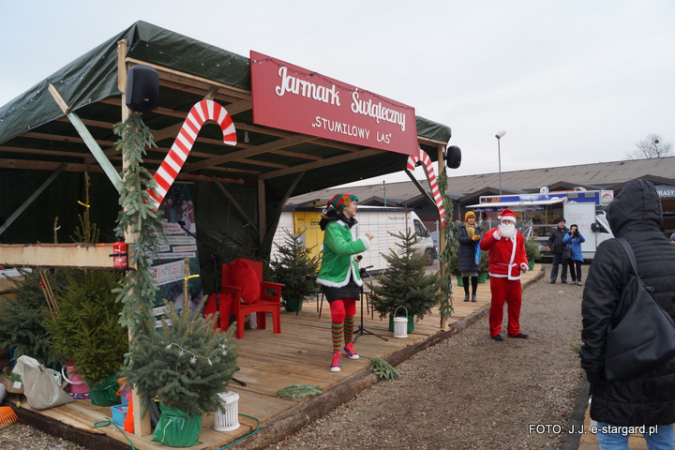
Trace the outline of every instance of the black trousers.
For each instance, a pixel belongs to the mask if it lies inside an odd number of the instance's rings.
[[[559,269],[559,265],[562,264],[561,279],[562,283],[567,281],[567,267],[570,260],[562,258],[562,253],[553,253],[553,259],[550,277],[551,282],[555,282],[557,278]]]
[[[582,261],[578,261],[570,259],[568,262],[569,267],[570,275],[573,281],[581,281],[581,269]]]
[[[478,278],[476,277],[462,277],[462,279],[464,290],[466,295],[469,295],[469,279],[471,279],[472,295],[476,295],[478,283]]]

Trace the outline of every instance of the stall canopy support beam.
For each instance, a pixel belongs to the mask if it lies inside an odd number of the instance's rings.
[[[414,175],[407,170],[404,165],[403,170],[409,177],[418,190],[423,194],[426,199],[434,209],[437,209],[438,207],[435,201],[431,196],[424,188],[414,176]]]
[[[15,221],[36,198],[52,183],[63,170],[66,166],[66,163],[62,163],[36,191],[8,218],[0,228],[0,235],[2,235],[7,228]]]
[[[261,242],[263,248],[267,248],[267,246],[274,236],[274,234],[271,229],[274,223],[278,223],[278,221],[282,213],[284,207],[302,178],[305,173],[304,171],[297,175],[295,179],[288,189],[285,195],[274,212],[270,217],[270,222],[266,224],[267,233],[264,240]]]
[[[80,136],[83,140],[115,188],[120,192],[122,183],[121,178],[105,154],[76,113],[70,111],[69,107],[54,86],[50,83],[48,90],[56,102],[71,122]]]
[[[236,200],[216,177],[212,176],[211,178],[212,180],[225,196],[229,199],[231,203],[240,214],[250,223],[252,227],[254,227],[255,231],[259,233],[259,228],[246,212]]]

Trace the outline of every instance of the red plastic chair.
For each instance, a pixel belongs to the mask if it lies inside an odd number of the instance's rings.
[[[257,278],[255,282],[259,283],[260,293],[259,298],[252,303],[241,303],[242,291],[246,289],[246,285],[241,286],[243,279],[233,279],[237,270],[232,270],[239,260],[233,261],[229,264],[222,264],[221,293],[227,297],[231,297],[229,308],[221,307],[221,312],[228,311],[228,317],[230,311],[235,314],[237,323],[236,337],[242,340],[244,333],[245,317],[252,312],[257,314],[257,329],[266,329],[266,314],[271,312],[273,321],[273,331],[276,335],[281,333],[280,307],[281,303],[281,288],[285,285],[281,284],[263,281],[262,262],[242,258],[253,270]],[[221,330],[223,323],[221,319]]]

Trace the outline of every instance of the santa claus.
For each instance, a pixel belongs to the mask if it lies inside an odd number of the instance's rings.
[[[527,272],[528,266],[524,244],[524,236],[515,229],[516,220],[515,215],[510,209],[504,209],[499,216],[501,222],[499,226],[488,231],[480,241],[480,250],[489,251],[488,257],[491,295],[491,304],[489,315],[490,337],[498,341],[503,341],[501,334],[501,329],[503,317],[503,306],[506,301],[508,312],[508,318],[507,333],[510,338],[528,338],[527,334],[521,332],[519,322],[521,306],[522,290],[520,279],[521,273]]]

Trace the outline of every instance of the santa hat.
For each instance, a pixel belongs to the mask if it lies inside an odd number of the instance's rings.
[[[498,218],[501,220],[509,220],[515,223],[516,223],[516,218],[514,212],[507,208],[502,211]]]

